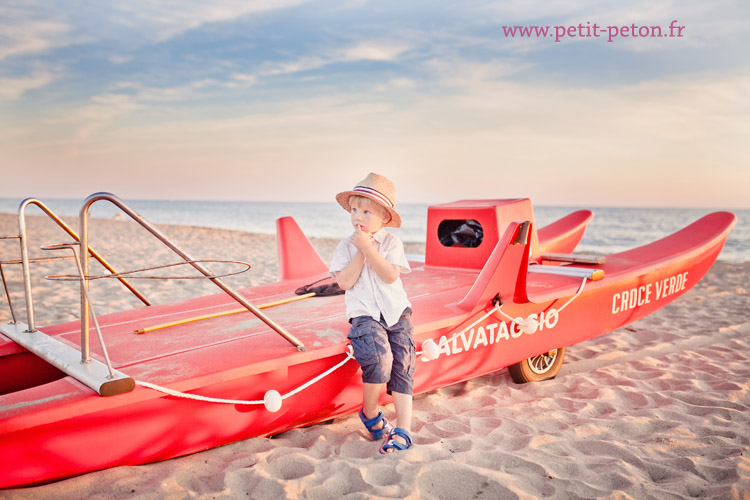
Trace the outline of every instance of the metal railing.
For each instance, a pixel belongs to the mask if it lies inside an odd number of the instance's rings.
[[[103,396],[110,396],[131,391],[135,386],[134,380],[126,375],[114,369],[110,360],[95,316],[93,317],[97,330],[106,365],[83,354],[84,345],[78,350],[36,329],[31,285],[30,266],[31,262],[48,262],[67,258],[29,258],[25,211],[29,205],[36,205],[70,236],[74,239],[75,243],[42,247],[43,250],[66,248],[72,250],[79,272],[80,280],[84,280],[77,251],[79,247],[80,238],[66,223],[39,200],[30,198],[23,201],[19,207],[18,214],[19,235],[1,237],[4,239],[19,239],[21,259],[0,261],[0,275],[2,279],[11,313],[13,323],[0,325],[0,332],[27,350],[43,359],[53,366],[73,377]],[[17,320],[2,268],[2,263],[21,264],[28,321],[27,326]],[[97,259],[104,267],[146,305],[150,305],[149,301],[125,279],[98,253],[87,246],[80,247],[84,255],[90,255]],[[84,351],[89,352],[87,344]]]
[[[4,290],[8,304],[10,312],[12,323],[16,325],[17,321],[15,312],[12,301],[12,299],[7,283],[4,271],[3,270],[3,264],[8,263],[15,263],[15,261],[4,261],[0,260],[0,280],[2,280]],[[21,236],[1,236],[0,240],[5,239],[17,239]]]
[[[103,192],[90,195],[84,202],[79,213],[80,237],[80,252],[83,277],[87,276],[89,270],[87,249],[88,245],[88,211],[94,203],[102,200],[108,201],[116,206],[160,241],[203,275],[294,346],[300,351],[305,351],[306,347],[302,342],[280,325],[267,316],[238,292],[228,285],[185,251],[172,241],[161,231],[114,194]],[[84,279],[81,283],[81,336],[82,354],[85,360],[90,354],[88,350],[89,338],[89,303],[87,291],[88,280]]]
[[[21,261],[23,272],[24,293],[27,313],[28,331],[36,331],[30,273],[30,262],[28,248],[28,242],[26,226],[26,208],[30,205],[35,205],[39,208],[62,229],[77,242],[81,242],[77,233],[71,228],[58,216],[43,203],[39,199],[29,198],[22,201],[18,210],[18,220],[19,234],[15,236],[9,236],[4,239],[18,238],[20,242]],[[117,271],[95,250],[87,246],[82,248],[83,255],[90,255],[94,258],[113,275],[118,275]],[[123,277],[117,276],[118,280],[127,288],[145,305],[151,305],[147,298]],[[9,294],[8,299],[14,323],[16,320]]]
[[[89,276],[89,255],[93,256],[146,305],[151,304],[97,253],[88,246],[88,209],[97,201],[105,200],[115,205],[189,264],[238,302],[300,351],[306,351],[305,344],[268,317],[235,290],[222,281],[220,277],[211,273],[208,269],[173,242],[157,228],[112,193],[96,193],[86,198],[79,212],[80,237],[40,201],[33,199],[24,200],[19,209],[19,235],[6,237],[2,239],[20,239],[22,260],[0,261],[0,275],[6,283],[1,264],[5,262],[22,263],[29,325],[17,321],[7,292],[13,323],[0,325],[0,332],[20,345],[91,388],[104,397],[131,391],[135,386],[134,380],[112,366],[96,316],[93,311],[89,295],[89,280],[96,277]],[[28,254],[25,219],[25,208],[30,204],[36,204],[77,242],[44,246],[43,250],[68,249],[72,251],[78,273],[77,279],[80,283],[81,295],[81,351],[35,329],[30,280],[29,262],[34,261],[46,261],[54,259],[29,259]],[[89,320],[93,320],[104,357],[105,363],[92,359],[89,343]],[[66,275],[48,278],[67,279]]]
[[[95,312],[94,312],[87,286],[85,286],[86,276],[82,268],[81,260],[78,254],[77,243],[62,243],[42,246],[42,250],[63,250],[67,249],[71,251],[76,264],[81,290],[84,294],[89,305],[91,314],[91,319],[94,323],[100,345],[108,370],[110,379],[117,378],[111,362]],[[87,342],[85,352],[83,344],[81,350],[83,363],[90,363],[90,350]],[[86,324],[90,319],[86,316]]]

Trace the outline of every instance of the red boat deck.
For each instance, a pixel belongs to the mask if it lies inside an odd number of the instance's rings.
[[[134,330],[202,315],[236,309],[238,304],[222,293],[169,304],[152,306],[99,317],[99,323],[114,367],[137,380],[185,391],[217,383],[216,378],[226,380],[271,371],[281,366],[299,364],[345,352],[349,325],[346,320],[343,296],[313,297],[265,309],[266,313],[304,343],[308,351],[300,352],[249,312],[245,312],[183,324],[136,335]],[[427,269],[416,263],[412,279],[407,276],[404,281],[415,310],[413,321],[417,330],[434,329],[455,324],[466,312],[445,305],[460,300],[477,275],[471,272],[450,272],[440,269]],[[61,404],[59,400],[98,397],[88,388],[68,376],[60,380],[4,395],[1,411],[7,426],[14,415],[24,415],[46,406],[55,407]],[[257,305],[293,296],[294,290],[305,283],[286,281],[245,290],[248,298]],[[46,333],[74,346],[80,342],[80,322],[71,322],[40,329]],[[26,356],[34,356],[2,336],[0,342],[0,355],[8,355],[13,352]],[[101,351],[97,342],[91,341],[92,356],[102,360]],[[272,386],[257,390],[259,398]],[[277,387],[281,391],[289,391],[292,387]],[[31,425],[30,421],[24,420],[23,427]]]

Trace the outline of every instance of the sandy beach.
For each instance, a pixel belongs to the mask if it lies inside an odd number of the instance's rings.
[[[255,438],[178,459],[135,467],[118,467],[36,487],[0,492],[2,499],[211,499],[218,498],[289,499],[368,499],[391,498],[426,499],[595,499],[663,499],[696,498],[750,499],[750,264],[717,263],[693,289],[655,314],[623,328],[569,348],[559,377],[542,383],[515,385],[506,370],[416,397],[413,430],[415,447],[391,456],[378,455],[379,443],[368,441],[356,415],[266,438]],[[199,259],[230,259],[250,262],[252,270],[225,280],[239,288],[275,281],[277,272],[274,236],[185,226],[159,226],[176,242]],[[179,261],[132,222],[92,219],[91,246],[107,257],[116,269],[131,270]],[[45,281],[47,275],[73,273],[73,264],[66,260],[34,265],[32,280],[38,326],[77,319],[78,284]],[[139,280],[135,285],[156,303],[216,292],[208,280]],[[139,305],[115,280],[100,280],[91,286],[97,315]],[[71,239],[45,218],[28,217],[30,248]],[[19,320],[25,321],[19,265],[3,265]],[[0,214],[0,235],[17,234],[16,216]],[[329,261],[336,241],[317,239],[312,241],[325,261]],[[17,244],[12,240],[0,241],[2,259],[17,258]],[[196,275],[183,266],[152,273]],[[235,271],[236,265],[207,263],[218,273]],[[64,253],[34,250],[32,257],[58,256]],[[11,319],[3,296],[0,321]],[[418,245],[406,248],[408,253],[424,252]]]

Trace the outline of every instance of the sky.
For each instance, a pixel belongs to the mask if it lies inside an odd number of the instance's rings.
[[[745,0],[570,0],[489,1],[295,0],[131,0],[127,2],[4,0],[0,12],[0,197],[81,198],[98,191],[110,191],[125,199],[280,201],[331,201],[337,192],[350,189],[372,171],[388,176],[397,184],[397,203],[438,203],[461,199],[530,197],[535,205],[750,208],[750,3]],[[550,26],[552,36],[511,37],[506,31],[513,26]],[[659,26],[665,36],[651,37],[652,26]],[[594,25],[602,29],[599,37],[591,35]]]

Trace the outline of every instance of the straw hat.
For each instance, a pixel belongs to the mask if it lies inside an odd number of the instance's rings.
[[[395,186],[390,180],[380,175],[371,172],[365,179],[360,182],[350,191],[342,192],[336,195],[336,200],[347,212],[351,211],[349,200],[351,196],[360,196],[368,198],[376,202],[380,205],[384,207],[390,216],[390,220],[384,222],[384,226],[395,227],[401,227],[401,218],[394,208],[396,200]]]

